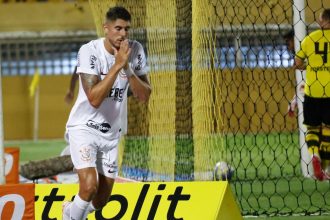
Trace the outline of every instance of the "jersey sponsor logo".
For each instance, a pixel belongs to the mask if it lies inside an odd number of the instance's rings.
[[[315,67],[311,67],[311,70],[315,72],[322,71],[326,71],[330,72],[330,66],[319,66]]]
[[[138,71],[141,70],[142,66],[142,55],[140,54],[138,54],[137,59],[138,61],[136,66],[135,69],[136,70]]]
[[[90,120],[85,124],[89,127],[93,128],[102,132],[103,133],[104,133],[108,132],[111,128],[110,124],[106,123],[98,123],[92,120]]]
[[[90,57],[90,65],[91,69],[95,69],[96,60],[97,60],[96,56],[92,55]]]
[[[123,97],[125,89],[119,88],[112,88],[110,91],[110,92],[108,96],[110,99],[111,97],[113,101],[121,102],[123,101]]]

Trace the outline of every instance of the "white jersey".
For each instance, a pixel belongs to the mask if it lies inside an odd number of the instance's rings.
[[[128,85],[128,80],[124,71],[122,69],[118,75],[109,94],[98,108],[94,108],[89,102],[81,83],[81,78],[79,81],[79,92],[75,103],[72,109],[66,126],[68,130],[75,128],[81,128],[86,126],[111,139],[119,138],[121,130],[121,121],[120,116],[122,103],[126,98],[125,91]],[[103,80],[111,67],[115,62],[115,57],[106,50],[104,46],[104,38],[90,41],[89,43],[83,45],[79,50],[77,64],[77,74],[82,73],[97,75]],[[136,41],[129,41],[129,44],[132,50],[129,59],[130,66],[134,70],[135,74],[139,76],[147,74],[148,70],[145,53],[141,44]]]

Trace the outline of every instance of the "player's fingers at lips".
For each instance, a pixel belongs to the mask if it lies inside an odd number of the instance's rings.
[[[126,51],[128,50],[128,40],[126,39],[125,41],[124,39],[121,43],[121,47]]]

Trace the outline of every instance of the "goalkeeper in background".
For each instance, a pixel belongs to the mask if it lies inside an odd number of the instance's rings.
[[[303,106],[304,123],[307,129],[305,137],[309,152],[312,157],[312,163],[314,171],[314,175],[316,179],[321,180],[329,179],[330,171],[329,163],[330,157],[330,115],[329,111],[330,107],[330,9],[324,9],[319,16],[319,21],[320,29],[312,32],[303,39],[300,50],[296,53],[295,60],[295,68],[301,70],[306,69],[306,79],[304,91],[305,95]]]
[[[71,104],[74,98],[74,93],[77,82],[79,78],[79,75],[75,72],[77,71],[77,67],[76,65],[70,79],[70,83],[69,88],[66,94],[64,99],[65,101],[68,105]]]

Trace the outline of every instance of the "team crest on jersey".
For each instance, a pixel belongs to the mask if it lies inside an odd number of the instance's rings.
[[[90,65],[91,69],[95,69],[95,64],[97,59],[96,56],[92,55],[90,57]]]

